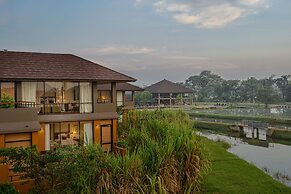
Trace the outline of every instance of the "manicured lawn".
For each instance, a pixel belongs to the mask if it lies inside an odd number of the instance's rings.
[[[279,194],[277,193],[291,194],[291,188],[288,187],[276,181],[271,177],[253,165],[248,163],[245,161],[240,159],[236,156],[226,151],[226,149],[222,147],[222,143],[213,142],[207,139],[203,139],[205,142],[205,149],[209,154],[211,162],[211,169],[208,173],[204,178],[202,184],[202,193],[228,194],[261,194]]]

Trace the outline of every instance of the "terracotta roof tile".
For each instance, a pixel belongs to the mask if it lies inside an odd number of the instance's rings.
[[[22,52],[0,51],[0,80],[56,80],[97,81],[115,81],[126,82],[137,81],[133,78],[125,75],[100,65],[79,57],[71,54],[38,53],[30,52]]]

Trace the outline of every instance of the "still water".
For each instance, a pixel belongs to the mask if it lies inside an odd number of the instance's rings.
[[[264,170],[273,177],[286,185],[291,186],[291,180],[287,180],[291,178],[291,146],[283,145],[282,144],[270,143],[268,147],[261,147],[247,144],[241,140],[243,139],[214,134],[207,132],[202,132],[201,135],[206,137],[212,140],[216,141],[219,139],[227,142],[231,144],[232,146],[228,151],[249,162],[255,165],[259,168]]]

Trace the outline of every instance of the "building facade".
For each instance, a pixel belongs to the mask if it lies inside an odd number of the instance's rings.
[[[54,150],[57,146],[76,145],[85,145],[89,143],[99,143],[105,151],[113,151],[117,140],[117,123],[118,115],[116,110],[118,105],[117,98],[116,86],[121,83],[137,81],[135,79],[102,66],[92,62],[70,54],[35,53],[29,52],[20,52],[0,51],[0,58],[0,148],[19,147],[27,147],[35,144],[40,152]],[[7,179],[13,181],[13,173],[9,172],[9,166],[0,166],[0,182],[6,181]],[[109,85],[109,89],[103,90],[99,87],[105,84]]]

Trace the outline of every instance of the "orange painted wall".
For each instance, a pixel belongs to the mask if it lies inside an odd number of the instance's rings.
[[[116,146],[117,140],[117,119],[113,119],[112,128],[113,126],[113,142],[114,146]]]
[[[45,134],[44,127],[42,124],[41,129],[41,130],[37,132],[33,132],[32,135],[32,144],[37,146],[38,151],[40,152],[45,150]]]
[[[9,176],[9,169],[8,165],[0,165],[0,183],[3,183],[7,181]],[[5,135],[1,134],[0,137],[0,148],[4,148],[5,146],[4,139],[5,141],[4,137],[5,139]],[[0,159],[1,161],[1,157]]]

